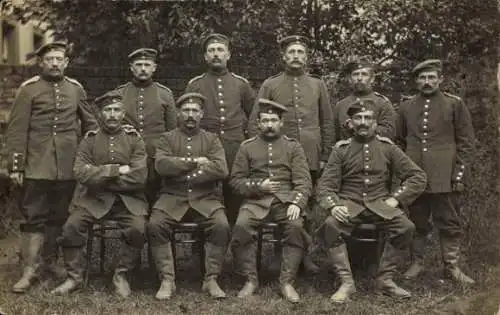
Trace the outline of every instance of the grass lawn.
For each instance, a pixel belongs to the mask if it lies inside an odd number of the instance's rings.
[[[324,260],[324,255],[320,253],[316,258],[324,269],[322,273],[314,276],[300,275],[296,286],[302,298],[301,303],[293,305],[280,298],[277,282],[278,272],[265,269],[261,272],[263,280],[257,295],[247,300],[240,300],[235,296],[243,284],[242,279],[232,275],[230,257],[220,282],[229,297],[220,301],[214,301],[200,291],[201,279],[197,255],[181,257],[179,264],[181,269],[177,275],[177,293],[173,299],[167,302],[155,301],[154,295],[159,283],[146,264],[134,277],[132,284],[134,292],[130,299],[124,300],[114,295],[111,283],[112,258],[108,259],[107,273],[103,275],[94,274],[90,281],[89,287],[65,297],[51,296],[48,292],[59,283],[53,280],[42,280],[26,295],[18,295],[10,292],[11,287],[20,275],[21,270],[16,253],[18,238],[14,234],[0,240],[0,314],[18,315],[27,314],[34,315],[107,314],[196,314],[200,315],[209,314],[357,314],[361,315],[418,314],[454,314],[495,315],[500,303],[500,268],[474,266],[472,274],[480,282],[475,288],[471,289],[457,287],[447,280],[441,279],[440,265],[432,261],[438,262],[437,253],[430,255],[428,266],[434,266],[419,279],[411,282],[398,281],[402,286],[414,293],[411,299],[401,302],[376,294],[373,290],[372,277],[364,272],[357,272],[358,291],[350,303],[341,306],[330,303],[329,298],[338,284],[333,273]],[[268,249],[262,266],[268,266],[274,251]],[[97,260],[92,270],[97,270]]]

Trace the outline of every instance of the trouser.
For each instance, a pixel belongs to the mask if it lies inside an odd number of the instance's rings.
[[[303,219],[289,220],[287,216],[287,209],[289,204],[285,204],[277,202],[272,204],[268,215],[261,220],[257,218],[253,212],[245,208],[241,208],[235,225],[233,228],[233,233],[232,244],[238,268],[249,281],[257,281],[257,275],[255,249],[255,242],[257,238],[258,228],[259,224],[264,221],[272,221],[278,223],[283,233],[282,244],[283,242],[282,259],[282,266],[280,274],[280,283],[285,284],[290,282],[294,279],[306,245],[304,239]]]
[[[145,192],[146,198],[148,202],[149,206],[148,213],[151,213],[152,209],[154,205],[158,199],[161,186],[161,178],[156,171],[154,167],[154,158],[148,158],[148,178],[146,183]]]
[[[21,201],[21,209],[24,219],[20,227],[22,232],[35,233],[45,233],[46,226],[61,227],[68,217],[68,209],[74,192],[75,184],[74,180],[46,180],[24,179]]]
[[[226,251],[230,238],[230,227],[224,209],[220,208],[207,217],[200,214],[193,209],[189,209],[180,222],[196,222],[200,224],[204,230],[205,237],[207,241],[205,266],[206,270],[205,278],[215,277],[220,274]],[[175,280],[175,273],[172,254],[170,250],[165,247],[172,247],[172,230],[171,226],[179,222],[166,212],[158,209],[154,209],[147,225],[147,231],[148,237],[159,273],[162,280]],[[163,252],[159,248],[165,248]],[[165,254],[168,250],[169,254]]]
[[[117,201],[106,215],[102,219],[97,219],[85,209],[78,207],[73,210],[63,227],[63,231],[59,243],[63,248],[68,274],[76,280],[80,281],[83,273],[83,253],[86,242],[88,228],[91,228],[92,224],[101,220],[112,220],[117,222],[121,229],[121,236],[125,244],[121,249],[119,257],[119,262],[115,272],[126,272],[132,270],[136,265],[139,260],[140,255],[145,242],[145,233],[146,217],[132,214],[121,201]]]
[[[412,248],[412,255],[415,260],[422,260],[424,256],[425,246],[427,237],[432,230],[434,223],[439,233],[443,262],[449,267],[457,264],[459,254],[460,240],[463,234],[460,219],[460,206],[458,202],[459,193],[455,192],[449,193],[423,193],[410,207],[410,216],[416,227],[416,233]]]
[[[365,223],[375,224],[377,228],[386,233],[389,243],[397,249],[404,249],[410,244],[415,230],[414,224],[404,215],[397,216],[391,219],[385,219],[368,210],[365,210],[357,216],[351,219],[346,223],[339,221],[333,216],[329,216],[318,230],[318,236],[326,247],[327,248],[335,247],[341,245],[343,242],[341,235],[351,235],[353,229],[358,225]]]
[[[235,193],[232,189],[229,184],[229,180],[225,180],[223,183],[222,188],[224,203],[228,220],[230,225],[232,226],[235,224],[242,201],[242,197]],[[225,153],[227,164],[230,172],[236,155],[242,141],[236,140],[230,140],[221,138],[221,140]]]

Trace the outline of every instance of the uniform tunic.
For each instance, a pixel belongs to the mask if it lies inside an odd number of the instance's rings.
[[[179,222],[190,208],[207,218],[215,211],[222,208],[220,192],[220,182],[228,176],[228,170],[223,147],[217,135],[202,129],[190,134],[178,128],[162,135],[157,150],[155,161],[155,169],[162,178],[162,186],[159,199],[154,206],[154,210],[164,211]],[[211,162],[208,166],[200,168],[192,158],[205,157]]]
[[[305,74],[297,76],[282,73],[265,80],[260,88],[257,99],[262,98],[271,100],[286,106],[288,111],[283,114],[284,122],[282,132],[289,137],[297,139],[303,147],[306,155],[310,171],[318,171],[320,161],[327,161],[333,144],[333,122],[332,110],[329,98],[329,94],[325,83],[321,80]],[[251,136],[257,135],[258,106],[254,106],[250,119],[249,131]]]
[[[380,93],[375,92],[371,92],[365,95],[357,95],[351,94],[337,103],[333,109],[334,133],[335,142],[348,138],[352,136],[351,132],[345,128],[345,123],[349,118],[347,111],[351,104],[357,101],[367,99],[373,101],[374,105],[375,117],[377,121],[377,127],[376,131],[378,135],[392,139],[395,139],[396,117],[396,113],[389,99]]]
[[[116,89],[122,93],[125,107],[127,114],[126,119],[127,123],[133,125],[145,140],[148,156],[154,157],[156,144],[162,133],[175,128],[177,119],[173,94],[169,88],[156,82],[150,81],[143,83],[133,81],[120,86]]]
[[[40,76],[36,76],[24,82],[20,87],[13,104],[5,136],[5,143],[9,168],[10,172],[23,172],[26,179],[61,180],[73,180],[73,166],[79,138],[86,131],[97,128],[97,123],[90,107],[86,101],[87,97],[84,89],[76,80],[66,77],[57,81],[49,81]]]
[[[220,73],[209,71],[190,80],[186,88],[185,92],[196,92],[201,94],[206,97],[204,116],[201,121],[201,128],[219,135],[225,150],[227,161],[230,168],[236,153],[242,141],[246,139],[248,116],[249,116],[254,103],[255,94],[250,84],[245,78],[227,71]]]

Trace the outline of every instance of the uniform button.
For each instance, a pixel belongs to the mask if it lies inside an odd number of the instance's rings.
[[[426,137],[428,136],[428,133],[426,132],[425,131],[423,135]]]
[[[425,117],[423,120],[424,123],[427,123],[428,121],[427,117],[426,119]]]
[[[53,125],[54,130],[56,127],[57,129],[57,125]]]
[[[58,134],[55,132],[53,132],[54,137],[56,135]]]
[[[189,150],[191,150],[192,146],[191,145],[187,145],[186,148]]]
[[[273,177],[273,174],[271,173],[270,172],[269,177]]]
[[[427,142],[424,138],[422,141],[423,145],[424,144]]]
[[[430,101],[430,99],[426,99],[426,102],[429,103]]]
[[[57,121],[58,119],[57,115],[56,117],[55,115],[54,120]]]
[[[191,137],[189,137],[188,136],[187,141],[191,141]]]
[[[423,129],[427,129],[427,125],[423,125]]]
[[[298,108],[300,106],[296,104],[295,107]]]
[[[224,101],[222,100],[219,101],[220,104],[224,104]]]
[[[56,89],[55,92],[58,93],[61,91],[58,89]]]
[[[364,180],[365,184],[368,184],[370,181],[371,180],[367,178]]]
[[[300,118],[299,117],[298,122],[302,122],[302,119]]]
[[[426,151],[427,153],[428,149],[424,147],[423,150],[425,153]]]
[[[225,121],[225,117],[223,116],[221,116],[220,119],[221,121]]]
[[[367,150],[366,149],[365,154],[369,154],[370,152],[371,151]]]
[[[367,195],[367,193],[363,192],[362,195],[364,197],[368,196]]]
[[[142,115],[143,114],[139,115],[139,119],[141,119],[141,120],[145,117]]]
[[[365,161],[369,161],[370,160],[368,156],[367,158],[366,156]]]
[[[139,125],[144,125],[144,122],[142,121],[138,122],[141,124]]]
[[[220,133],[222,136],[224,134],[224,130],[221,130]]]
[[[141,128],[139,129],[140,133],[143,133],[144,130]]]
[[[269,164],[272,164],[274,162],[271,160],[269,160]]]
[[[139,95],[139,99],[143,99],[143,95]]]
[[[113,157],[111,157],[111,160],[115,160],[115,158]]]
[[[110,146],[114,146],[114,143],[110,143]]]
[[[299,97],[297,96],[294,98],[297,100],[299,100]]]
[[[143,92],[144,90],[144,88],[140,88],[140,91]]]
[[[428,116],[429,114],[430,113],[426,111],[425,113],[424,111],[424,116]]]
[[[298,93],[299,93],[299,90],[297,89],[293,92]]]
[[[298,81],[298,78],[297,77],[293,77],[293,81]]]
[[[114,140],[114,137],[112,136],[111,135],[110,140]]]
[[[58,87],[58,83],[54,83],[54,87]]]
[[[219,92],[218,95],[220,97],[224,96],[223,95],[223,93]]]
[[[217,78],[217,82],[222,82],[222,79],[221,78]]]
[[[191,193],[192,191],[192,189],[188,189],[188,193]]]
[[[429,107],[428,103],[427,105],[426,103],[424,106],[425,109],[428,109]]]
[[[222,85],[218,85],[218,89],[222,89]]]
[[[191,152],[187,152],[187,156],[190,157],[191,156]]]
[[[225,110],[222,106],[220,109],[221,112],[224,112]]]
[[[271,157],[273,155],[272,151],[271,153],[270,151],[268,155]]]
[[[367,148],[370,146],[368,144],[364,144],[364,147]]]
[[[365,165],[365,169],[369,169],[369,165]]]
[[[143,105],[143,101],[139,101],[139,105]]]

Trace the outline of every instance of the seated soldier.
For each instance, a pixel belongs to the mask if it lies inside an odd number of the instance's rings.
[[[304,151],[300,143],[281,134],[281,128],[284,124],[282,115],[287,109],[282,105],[266,99],[259,99],[258,104],[258,125],[260,134],[243,142],[236,156],[231,175],[230,184],[234,190],[245,198],[239,212],[233,231],[232,244],[237,266],[247,278],[246,283],[237,296],[242,298],[252,295],[258,286],[255,253],[255,243],[258,225],[264,220],[274,221],[280,224],[284,232],[280,278],[280,284],[281,292],[288,301],[297,302],[301,299],[292,284],[303,256],[306,245],[304,238],[303,220],[302,215],[311,194],[312,186],[308,165]]]
[[[63,248],[64,258],[68,274],[66,281],[52,291],[53,294],[66,294],[77,288],[83,281],[84,263],[83,250],[86,243],[87,230],[96,221],[106,219],[115,220],[120,225],[125,243],[121,250],[118,264],[113,277],[113,283],[118,294],[127,298],[131,292],[125,273],[132,271],[140,259],[141,251],[145,242],[145,225],[148,206],[144,193],[144,187],[147,177],[147,160],[144,141],[135,129],[129,125],[121,125],[125,114],[121,95],[115,92],[109,92],[94,101],[99,109],[98,121],[101,127],[97,130],[87,132],[79,147],[74,166],[74,173],[79,185],[69,217],[64,225],[60,242]]]
[[[219,286],[217,282],[230,238],[230,229],[220,195],[216,192],[219,185],[228,175],[228,169],[223,148],[217,135],[200,129],[200,121],[204,113],[205,97],[198,93],[186,93],[180,97],[176,103],[178,109],[179,127],[162,135],[158,144],[155,162],[155,169],[162,178],[162,186],[159,199],[154,206],[147,229],[152,252],[161,280],[161,286],[156,295],[156,299],[163,300],[169,299],[175,291],[175,274],[171,243],[171,225],[183,221],[192,221],[199,222],[203,227],[207,236],[205,267],[206,271],[202,289],[214,298],[225,298],[226,294]]]
[[[396,285],[392,280],[396,267],[397,250],[404,250],[410,244],[415,227],[411,221],[406,217],[401,208],[409,205],[422,193],[426,185],[426,175],[412,160],[387,138],[375,135],[377,125],[371,100],[357,100],[349,106],[347,113],[351,119],[350,122],[354,137],[336,143],[324,172],[318,184],[317,197],[321,207],[332,213],[319,229],[318,234],[328,249],[328,254],[342,283],[340,287],[330,298],[335,302],[344,304],[356,290],[351,271],[347,250],[340,234],[350,234],[355,226],[364,223],[373,223],[388,234],[388,241],[380,262],[376,283],[377,288],[389,296],[405,298],[410,297],[410,293]],[[392,173],[401,180],[400,186],[392,193],[390,192]]]

